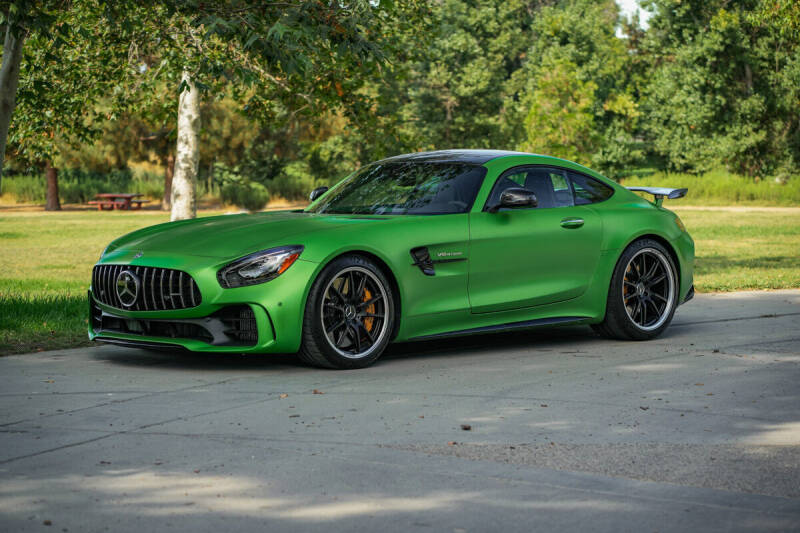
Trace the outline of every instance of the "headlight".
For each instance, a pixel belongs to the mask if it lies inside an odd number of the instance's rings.
[[[231,263],[218,271],[217,276],[220,285],[224,288],[232,288],[264,283],[277,277],[287,270],[297,259],[305,247],[298,245],[296,246],[286,246],[265,250],[248,255]]]

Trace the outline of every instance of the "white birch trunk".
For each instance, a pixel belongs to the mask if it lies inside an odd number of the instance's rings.
[[[171,201],[171,221],[195,218],[197,207],[196,196],[199,161],[199,152],[198,139],[200,128],[200,114],[198,92],[192,81],[188,70],[183,70],[182,80],[189,88],[180,92],[179,99],[177,141],[176,151],[175,170],[172,184]]]
[[[20,70],[21,57],[24,35],[15,36],[12,31],[12,24],[9,19],[6,26],[6,32],[3,49],[2,64],[0,68],[0,187],[2,183],[2,174],[5,151],[10,123],[16,105],[16,95]]]

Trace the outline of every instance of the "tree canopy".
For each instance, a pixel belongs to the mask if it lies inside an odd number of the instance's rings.
[[[465,147],[519,149],[566,157],[616,176],[641,166],[698,173],[720,167],[752,177],[797,175],[800,165],[800,4],[791,0],[640,0],[641,6],[651,12],[646,30],[635,19],[624,19],[615,0],[454,0],[401,2],[360,0],[344,4],[305,0],[283,2],[174,0],[156,3],[92,0],[30,2],[15,0],[0,3],[6,37],[22,43],[19,82],[6,152],[12,172],[40,168],[43,164],[121,168],[135,161],[152,160],[167,170],[176,153],[179,96],[191,87],[199,91],[198,153],[193,175],[211,184],[256,183],[275,195],[296,196],[314,185],[325,184],[376,158],[416,150]],[[3,48],[4,66],[14,50]]]

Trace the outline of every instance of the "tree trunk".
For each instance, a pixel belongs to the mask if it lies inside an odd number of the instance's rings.
[[[181,82],[187,86],[179,95],[178,123],[175,170],[172,186],[171,207],[171,221],[196,218],[196,199],[197,179],[199,163],[199,152],[198,141],[200,122],[198,91],[192,82],[189,72],[184,69]]]
[[[58,169],[52,167],[51,161],[47,161],[45,169],[47,185],[46,194],[46,202],[45,211],[54,211],[61,210],[58,187]]]
[[[173,153],[170,153],[166,159],[164,186],[164,192],[161,207],[162,210],[167,211],[171,210],[171,203],[172,185],[175,168],[175,157]]]
[[[2,175],[6,145],[10,123],[15,107],[22,48],[25,35],[21,33],[16,36],[12,33],[13,21],[7,21],[3,52],[2,66],[0,66],[0,195],[2,191]]]

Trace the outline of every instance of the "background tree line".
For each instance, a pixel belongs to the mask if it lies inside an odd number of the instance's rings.
[[[143,162],[162,170],[164,205],[173,204],[173,219],[194,216],[196,182],[205,191],[217,191],[226,201],[257,210],[272,196],[303,198],[313,186],[330,183],[373,159],[409,151],[458,147],[517,149],[561,156],[597,168],[615,179],[643,169],[699,173],[720,168],[756,179],[774,175],[785,182],[800,172],[800,3],[789,0],[641,0],[641,6],[651,12],[646,31],[636,19],[623,19],[614,0],[452,0],[333,4],[309,0],[276,3],[239,0],[208,2],[171,0],[152,5],[94,0],[19,2],[2,2],[5,39],[0,86],[0,142],[5,116],[10,116],[3,174],[47,173],[49,184],[57,184],[57,168],[88,183],[90,172],[124,175],[129,166]],[[57,208],[58,190],[49,190],[48,207]],[[13,86],[15,59],[19,76],[18,87]]]

